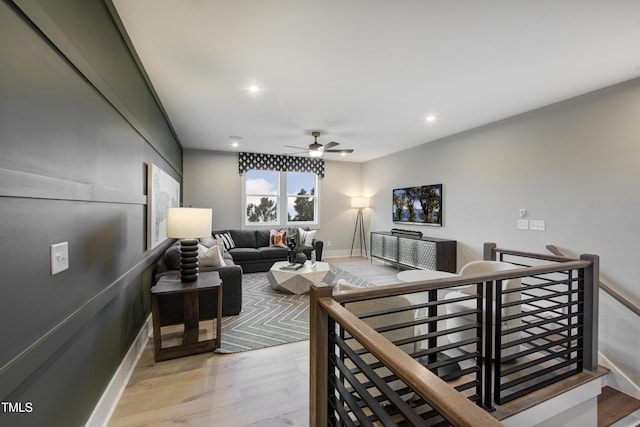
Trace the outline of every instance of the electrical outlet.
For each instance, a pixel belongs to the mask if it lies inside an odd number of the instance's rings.
[[[331,246],[332,244],[332,242],[331,241],[327,241],[327,246]]]
[[[61,242],[63,243],[52,244],[50,248],[51,264],[51,275],[54,275],[68,269],[69,267],[68,242]]]
[[[529,228],[529,221],[525,219],[519,219],[517,222],[517,228],[523,230],[528,230]]]
[[[529,229],[535,231],[545,231],[546,227],[545,221],[543,220],[530,220],[529,225]]]

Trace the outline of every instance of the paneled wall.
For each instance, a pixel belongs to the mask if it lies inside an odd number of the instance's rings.
[[[134,338],[149,315],[149,292],[152,264],[169,242],[153,250],[146,249],[146,164],[155,163],[177,180],[182,181],[182,150],[125,42],[107,4],[100,0],[16,1],[0,1],[0,216],[0,272],[0,400],[32,408],[21,413],[0,412],[0,425],[23,426],[83,426]],[[56,275],[50,275],[50,244],[68,242],[70,268]]]

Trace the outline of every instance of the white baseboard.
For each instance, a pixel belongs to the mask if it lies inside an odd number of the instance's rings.
[[[598,352],[598,363],[606,368],[610,369],[610,373],[605,378],[605,384],[609,386],[625,393],[638,399],[640,399],[640,386],[636,384],[621,370],[609,359],[600,352]]]
[[[152,331],[151,320],[151,316],[149,316],[131,346],[94,409],[91,415],[84,427],[102,427],[106,426],[126,386],[147,344]]]
[[[322,257],[324,261],[327,258],[349,257],[351,255],[351,251],[348,249],[333,250],[329,250],[323,249]],[[360,257],[360,250],[355,248],[352,254],[355,257]],[[364,250],[361,255],[364,256]]]

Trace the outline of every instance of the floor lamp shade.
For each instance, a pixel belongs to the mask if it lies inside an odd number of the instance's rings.
[[[212,217],[212,209],[190,208],[169,208],[167,218],[167,237],[181,239],[181,280],[184,282],[192,282],[198,279],[198,237],[207,237],[211,235]]]
[[[369,207],[369,198],[365,197],[352,197],[351,200],[351,207],[360,209]]]

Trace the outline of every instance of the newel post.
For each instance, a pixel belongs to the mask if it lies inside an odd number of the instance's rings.
[[[322,283],[317,285],[312,285],[310,291],[310,393],[309,412],[310,420],[309,425],[312,427],[326,427],[328,415],[328,343],[329,323],[328,314],[319,306],[319,299],[328,297],[330,298],[332,294],[332,286]]]
[[[597,370],[598,366],[598,345],[599,291],[599,255],[582,254],[579,259],[591,262],[591,266],[579,271],[583,274],[584,298],[584,351],[584,369],[592,371]]]
[[[496,254],[495,250],[497,247],[496,243],[489,242],[485,242],[484,247],[483,260],[488,261],[496,261]]]

